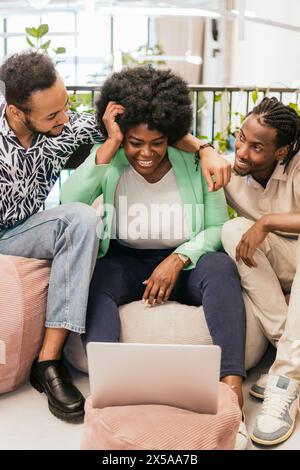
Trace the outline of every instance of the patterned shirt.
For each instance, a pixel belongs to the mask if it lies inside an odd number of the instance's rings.
[[[97,127],[94,115],[81,113],[69,113],[69,122],[65,125],[61,134],[56,137],[48,137],[42,134],[37,134],[27,150],[23,147],[17,137],[9,126],[5,114],[6,104],[5,99],[1,95],[0,100],[0,230],[12,227],[37,212],[45,201],[70,156],[82,144],[87,144],[100,142],[104,140]]]

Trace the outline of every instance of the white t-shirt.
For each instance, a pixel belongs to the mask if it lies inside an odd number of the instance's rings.
[[[165,176],[155,183],[150,183],[130,165],[124,172],[121,177],[118,184],[115,195],[115,218],[116,234],[118,241],[122,244],[132,248],[143,249],[152,249],[175,248],[185,242],[189,239],[189,230],[183,204],[173,169],[171,168]]]

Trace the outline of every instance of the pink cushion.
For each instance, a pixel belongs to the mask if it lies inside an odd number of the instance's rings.
[[[109,407],[102,409],[93,409],[91,397],[87,399],[85,409],[84,433],[81,445],[81,450],[186,450],[215,449],[224,450],[233,449],[241,416],[236,397],[227,385],[219,383],[219,400],[218,411],[216,415],[199,414],[185,410],[163,405],[146,405]]]
[[[44,326],[47,294],[50,272],[50,265],[48,261],[0,255],[0,393],[11,391],[28,380],[31,365],[41,346],[44,330]]]

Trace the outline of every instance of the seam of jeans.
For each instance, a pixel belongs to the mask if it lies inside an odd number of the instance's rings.
[[[247,372],[246,374],[245,368],[236,368],[232,366],[232,367],[224,369],[224,371],[221,366],[220,376],[220,380],[221,379],[227,376],[234,375],[240,376],[244,378],[248,377],[247,376]]]
[[[58,220],[62,222],[67,225],[71,224],[70,223],[67,218],[61,217],[54,217],[56,218],[46,220],[46,221],[41,222],[31,227],[29,227],[19,232],[6,237],[4,236],[1,237],[0,240],[8,240],[15,237],[23,234],[33,229],[35,229],[45,224],[50,222],[54,222]],[[11,230],[12,230],[16,227],[12,227]]]
[[[83,334],[85,333],[85,327],[79,327],[75,326],[68,322],[47,322],[49,321],[45,322],[45,327],[48,328],[59,328],[66,329],[70,331],[72,331],[76,333]]]
[[[64,269],[65,273],[65,319],[69,319],[70,294],[70,263],[72,248],[72,243],[68,228],[67,226],[64,232],[64,236],[66,241],[67,251],[67,262]]]

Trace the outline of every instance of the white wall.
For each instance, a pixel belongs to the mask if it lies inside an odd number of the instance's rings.
[[[213,40],[212,29],[212,19],[206,19],[205,29],[204,52],[203,77],[203,84],[210,86],[221,86],[228,83],[228,65],[226,65],[226,52],[228,48],[227,42],[228,34],[228,24],[230,24],[225,17],[223,17],[217,20],[218,40]],[[231,73],[230,66],[229,68]]]
[[[236,19],[234,25],[232,48],[232,59],[230,83],[232,85],[244,86],[248,85],[263,86],[300,86],[300,32],[291,31],[272,26],[254,23],[247,21],[245,23],[245,31],[244,40],[238,40],[238,27]],[[300,27],[300,0],[246,0],[246,9],[252,11],[256,11],[256,16],[278,22],[290,24]]]

